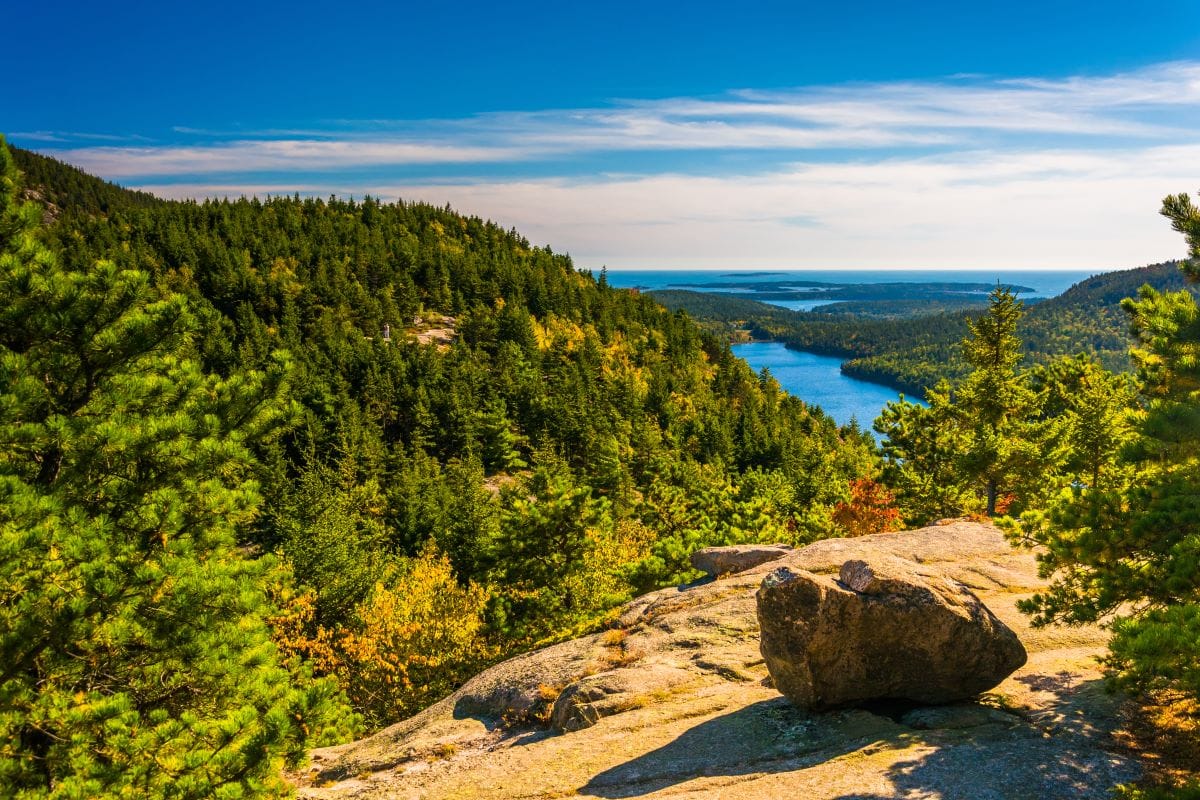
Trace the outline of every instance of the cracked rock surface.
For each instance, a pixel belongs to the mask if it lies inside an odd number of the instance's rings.
[[[960,521],[908,532],[822,541],[720,580],[647,594],[624,607],[617,629],[577,639],[497,664],[419,715],[356,742],[313,752],[311,765],[294,776],[302,798],[557,798],[571,796],[613,798],[834,798],[844,800],[895,798],[1098,798],[1105,798],[1115,784],[1136,779],[1139,766],[1117,748],[1111,735],[1122,698],[1104,693],[1096,661],[1107,635],[1095,627],[1031,629],[1014,604],[1042,587],[1032,552],[1012,549],[992,526]],[[903,559],[910,569],[965,586],[1020,638],[1029,657],[1026,663],[984,696],[948,705],[888,701],[822,712],[800,710],[774,688],[760,652],[755,594],[766,575],[780,567],[814,574],[833,584],[870,580],[841,575],[845,562],[859,560],[874,568],[891,557]]]

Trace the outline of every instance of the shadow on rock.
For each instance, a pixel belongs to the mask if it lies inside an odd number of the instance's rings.
[[[1078,677],[1066,673],[1046,676],[1025,676],[1016,680],[1055,697],[1031,717],[1012,717],[1020,722],[1006,728],[947,726],[929,730],[925,743],[934,749],[915,758],[904,758],[889,766],[884,777],[891,783],[890,791],[841,794],[832,800],[882,800],[899,797],[988,800],[1014,800],[1018,798],[1110,798],[1115,785],[1135,780],[1141,772],[1136,762],[1116,752],[1106,723],[1114,719],[1111,709],[1119,700],[1105,694],[1101,680],[1078,681]]]
[[[899,761],[889,768],[886,776],[893,786],[890,792],[874,794],[842,794],[832,800],[890,800],[897,797],[939,798],[943,800],[1006,800],[1044,798],[1110,798],[1114,786],[1137,777],[1137,769],[1094,749],[1083,750],[1050,742],[1040,743],[1015,737],[1009,750],[998,749],[996,742],[975,743],[969,742],[941,746],[922,758]]]
[[[834,797],[838,800],[880,800],[897,797],[987,800],[1050,798],[1108,798],[1114,785],[1135,779],[1140,771],[1132,760],[1111,751],[1113,743],[1103,720],[1113,718],[1100,681],[1073,682],[1064,680],[1038,683],[1054,695],[1036,714],[1004,710],[984,701],[934,706],[889,703],[817,714],[801,712],[782,698],[763,701],[698,724],[667,745],[599,773],[578,790],[580,795],[608,798],[634,797],[705,777],[767,776],[787,772],[798,796]],[[832,769],[807,770],[838,760]],[[843,793],[858,782],[865,791]],[[847,754],[867,756],[842,759]]]
[[[874,741],[882,730],[900,730],[890,721],[860,709],[816,715],[800,711],[782,697],[756,703],[696,725],[667,745],[600,773],[578,790],[579,794],[608,798],[622,798],[636,796],[700,777],[731,776],[791,771],[853,751],[868,741]]]

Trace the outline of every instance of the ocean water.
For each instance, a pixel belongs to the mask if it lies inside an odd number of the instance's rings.
[[[1023,300],[1041,299],[1057,296],[1075,284],[1100,272],[1071,271],[878,270],[862,271],[814,270],[737,272],[726,270],[649,271],[637,270],[611,270],[606,275],[612,286],[644,290],[675,289],[731,293],[754,299],[754,283],[779,284],[786,280],[799,282],[795,288],[814,294],[814,299],[762,300],[795,310],[806,311],[828,302],[819,299],[821,287],[803,286],[805,282],[840,283],[948,282],[1029,287],[1032,291],[1018,293]],[[785,390],[811,404],[819,406],[837,422],[844,425],[854,419],[867,431],[886,403],[898,399],[898,394],[890,388],[844,376],[840,370],[841,359],[807,352],[790,350],[778,342],[737,344],[732,351],[744,359],[757,371],[767,368]],[[738,286],[717,287],[710,284],[733,282]]]
[[[808,282],[843,284],[850,283],[892,283],[901,282],[924,283],[963,283],[1028,287],[1031,291],[1018,293],[1022,299],[1031,300],[1057,296],[1075,284],[1101,271],[1062,270],[789,270],[767,271],[695,270],[611,270],[606,274],[610,285],[623,288],[636,288],[646,291],[661,289],[683,289],[733,294],[754,299],[755,290],[752,285],[758,283],[778,284],[791,280],[801,284],[794,287],[797,291],[812,292],[813,299],[766,299],[762,301],[794,310],[811,310],[832,301],[820,299],[822,288],[801,285]],[[739,284],[725,287],[711,285],[721,283]]]

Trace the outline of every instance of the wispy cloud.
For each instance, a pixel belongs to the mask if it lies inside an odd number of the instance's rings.
[[[141,135],[131,134],[113,134],[89,132],[38,130],[36,131],[12,131],[9,135],[13,137],[30,141],[65,144],[92,141],[129,143],[144,142],[152,142],[150,138]]]
[[[1190,135],[1200,107],[1200,63],[1175,62],[1121,75],[1059,79],[956,79],[809,87],[785,91],[740,90],[718,98],[682,98],[614,102],[611,107],[492,113],[461,119],[410,121],[341,121],[322,127],[225,132],[179,126],[174,132],[196,140],[185,145],[76,147],[55,153],[110,177],[128,178],[182,174],[333,170],[408,165],[529,162],[592,153],[747,150],[807,151],[1019,146],[1021,138],[1036,135],[1068,138],[1167,141]],[[85,135],[36,132],[25,137],[47,141],[81,139]],[[1160,117],[1183,110],[1187,118],[1164,122]]]
[[[175,197],[309,193],[423,199],[489,217],[575,254],[585,266],[1070,266],[1108,268],[1163,258],[1179,250],[1172,234],[1154,213],[1162,195],[1200,186],[1200,62],[1175,62],[1115,75],[1055,79],[964,76],[939,80],[734,91],[721,96],[615,101],[608,107],[491,113],[461,119],[336,121],[265,131],[176,129],[183,142],[166,145],[84,145],[50,152],[88,170]]]
[[[414,142],[378,140],[374,141],[350,140],[281,139],[275,140],[240,141],[209,146],[127,147],[92,147],[51,153],[98,174],[116,177],[142,177],[213,173],[239,173],[299,170],[337,170],[352,167],[390,165],[469,163],[507,160],[520,155],[510,149]]]

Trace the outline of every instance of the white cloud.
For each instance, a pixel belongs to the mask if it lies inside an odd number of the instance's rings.
[[[32,141],[65,144],[76,141],[96,141],[120,143],[143,142],[153,141],[145,136],[133,134],[111,134],[73,131],[61,131],[39,130],[37,131],[15,131],[10,133],[9,137]]]
[[[1108,269],[1137,265],[1181,254],[1179,238],[1156,213],[1163,195],[1200,186],[1200,144],[1118,151],[1044,150],[1022,153],[975,152],[922,158],[892,158],[852,163],[798,164],[766,175],[712,177],[674,174],[605,178],[350,185],[334,183],[286,184],[195,184],[144,188],[174,197],[286,194],[296,190],[320,196],[368,193],[384,199],[420,199],[513,226],[535,240],[572,253],[583,267],[824,267],[1061,268]]]
[[[560,161],[584,153],[691,151],[864,151],[913,147],[941,149],[993,146],[1020,147],[1023,136],[1055,136],[1077,141],[1142,139],[1152,143],[1189,139],[1200,116],[1200,63],[1176,62],[1112,76],[1059,79],[978,79],[818,86],[785,91],[741,90],[716,99],[682,98],[615,102],[611,107],[492,113],[453,120],[336,122],[328,130],[300,129],[228,133],[180,127],[175,132],[200,140],[189,145],[84,147],[51,153],[106,176],[123,178],[244,172],[329,171],[350,168],[472,163],[484,165],[554,158]]]
[[[210,146],[168,147],[100,147],[50,152],[55,156],[102,176],[135,177],[168,176],[186,174],[255,172],[315,169],[332,170],[371,165],[472,163],[512,158],[516,154],[505,149],[495,148],[383,141],[336,141],[305,139],[242,141]]]

